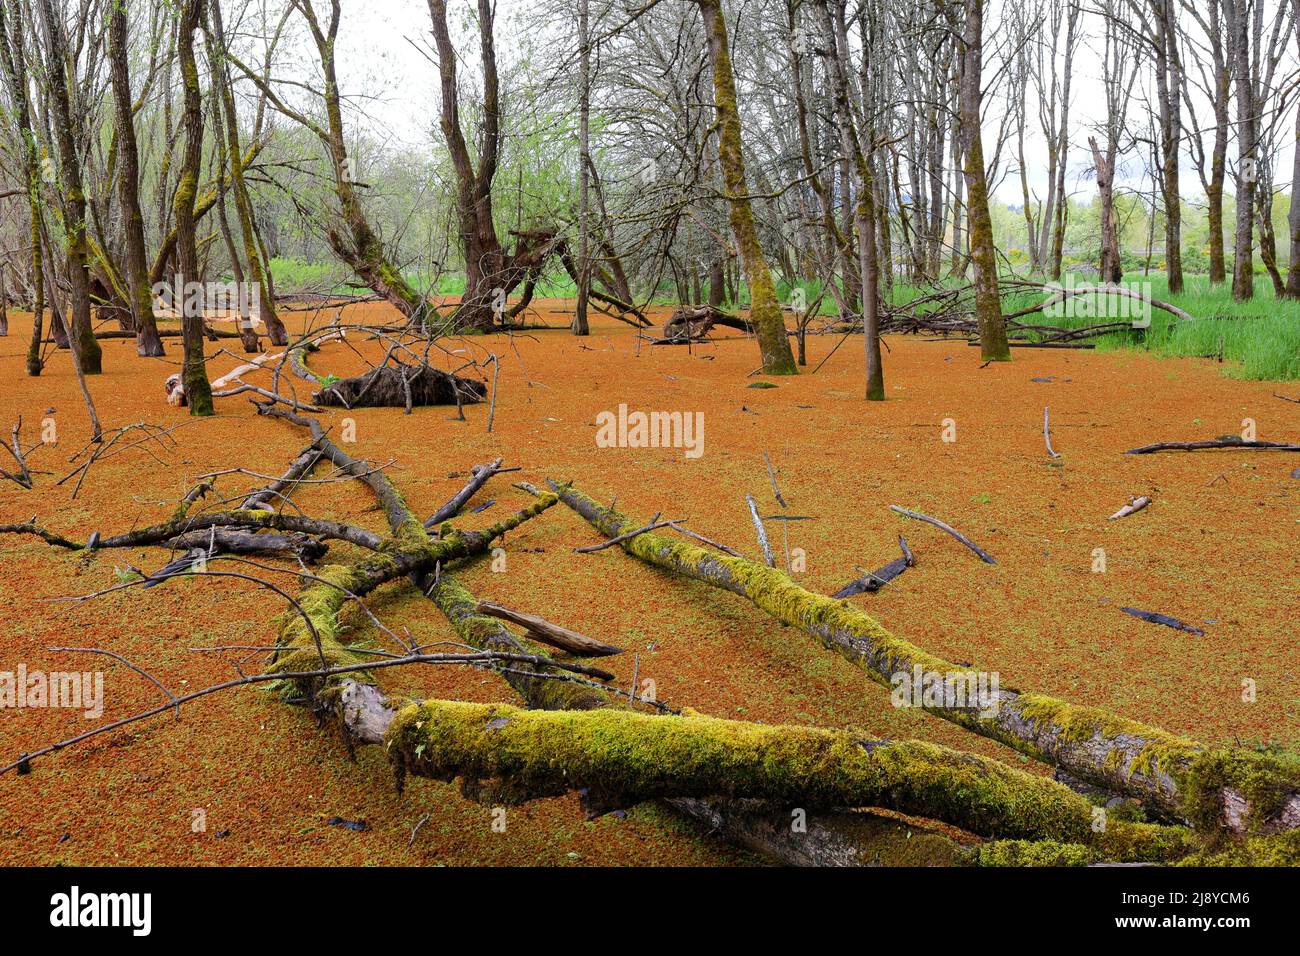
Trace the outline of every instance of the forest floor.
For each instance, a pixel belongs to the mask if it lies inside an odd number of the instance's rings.
[[[1300,455],[1240,451],[1123,455],[1138,444],[1236,434],[1253,418],[1261,439],[1296,441],[1300,415],[1295,386],[1230,379],[1216,362],[1111,352],[1016,350],[1013,362],[985,366],[965,343],[888,338],[885,403],[864,403],[861,340],[853,337],[814,375],[751,378],[758,349],[737,334],[697,348],[639,346],[632,328],[597,316],[589,339],[568,335],[564,301],[536,304],[550,330],[458,340],[443,367],[495,351],[501,359],[494,432],[486,432],[487,404],[455,409],[368,409],[327,414],[331,428],[349,413],[357,423],[352,455],[381,463],[418,512],[430,515],[464,484],[470,466],[499,457],[523,471],[491,480],[471,504],[498,503],[459,522],[479,527],[526,500],[510,482],[563,478],[636,518],[660,512],[752,556],[757,550],[744,495],[753,493],[766,515],[777,512],[763,456],[768,452],[791,512],[814,520],[768,524],[781,563],[787,546],[806,553],[805,588],[826,593],[898,556],[897,535],[905,534],[918,564],[878,593],[850,599],[925,651],[998,673],[1002,685],[1097,706],[1210,743],[1289,744],[1300,738],[1300,696],[1296,684]],[[241,688],[36,761],[30,775],[0,777],[0,859],[17,864],[705,864],[754,862],[691,825],[651,806],[587,823],[572,795],[509,811],[505,832],[494,831],[491,808],[465,801],[454,786],[413,779],[399,798],[382,752],[366,747],[351,764],[338,737],[267,692]],[[1012,751],[912,709],[900,709],[858,669],[733,595],[670,577],[614,549],[583,555],[571,549],[597,540],[587,523],[560,505],[508,536],[504,573],[479,560],[461,578],[473,592],[629,649],[602,662],[628,687],[636,673],[655,682],[658,698],[712,715],[859,729],[869,735],[931,739],[1039,769]],[[141,421],[177,427],[171,451],[142,446],[96,464],[74,500],[70,483],[54,486],[90,435],[67,353],[56,353],[38,380],[22,371],[30,318],[11,315],[11,336],[0,340],[0,432],[22,415],[26,443],[38,440],[42,418],[57,421],[58,444],[31,453],[35,490],[0,483],[0,524],[31,518],[76,540],[164,520],[200,474],[238,467],[276,476],[308,442],[301,429],[254,414],[245,397],[218,399],[218,417],[195,421],[164,403],[162,380],[176,368],[179,341],[168,338],[166,359],[138,359],[131,340],[104,341],[104,374],[89,383],[106,429]],[[245,582],[192,576],[74,604],[50,600],[112,586],[115,566],[157,570],[166,551],[57,552],[33,537],[0,539],[0,671],[105,670],[105,722],[159,703],[157,688],[106,658],[48,652],[47,645],[104,646],[142,665],[178,694],[235,676],[227,660],[187,648],[270,643],[279,600]],[[596,415],[628,409],[704,412],[703,456],[688,459],[681,448],[597,448]],[[444,667],[382,672],[385,688],[429,696],[516,703],[503,681],[479,670]],[[94,726],[76,710],[0,711],[0,762]],[[374,594],[369,607],[425,644],[454,637],[437,609],[404,583]],[[302,486],[294,499],[308,513],[386,530],[370,496],[353,482]],[[890,503],[942,517],[994,555],[988,566],[936,528],[897,517]],[[333,342],[310,358],[315,371],[346,376],[366,367],[348,344]],[[1125,604],[1174,616],[1206,631],[1199,637],[1125,615]],[[386,305],[349,307],[345,321],[391,321]],[[1153,505],[1123,521],[1106,520],[1133,495],[1150,495]],[[807,374],[841,339],[810,337]],[[265,482],[231,474],[217,486],[230,496]],[[384,347],[355,333],[347,342],[375,362]],[[1049,405],[1056,462],[1046,456],[1042,408]],[[213,377],[237,364],[226,354],[210,362]],[[327,823],[333,817],[366,822],[364,832]],[[354,549],[334,544],[330,558],[345,561]],[[1105,550],[1105,573],[1092,573],[1098,547]],[[356,639],[376,636],[357,622]]]

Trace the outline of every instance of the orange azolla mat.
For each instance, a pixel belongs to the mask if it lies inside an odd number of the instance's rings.
[[[487,433],[488,404],[451,408],[333,410],[322,419],[338,441],[349,418],[350,453],[383,465],[420,515],[429,516],[465,483],[471,466],[500,457],[523,471],[494,478],[472,500],[462,526],[483,526],[527,499],[511,482],[561,478],[641,519],[658,512],[754,558],[759,555],[746,494],[763,514],[810,518],[766,523],[777,563],[790,559],[803,586],[826,594],[898,557],[897,534],[905,534],[917,565],[875,593],[850,598],[901,637],[947,659],[998,672],[1002,684],[1105,708],[1209,743],[1294,741],[1300,732],[1294,672],[1300,497],[1294,455],[1232,451],[1123,456],[1138,444],[1238,434],[1251,418],[1261,439],[1297,440],[1300,407],[1273,398],[1274,384],[1229,380],[1214,362],[1156,359],[1141,353],[1015,349],[1013,362],[984,366],[965,342],[888,339],[885,403],[863,402],[862,342],[854,336],[812,376],[840,336],[810,336],[806,374],[786,379],[754,375],[756,344],[729,330],[705,345],[653,347],[626,325],[595,315],[591,337],[568,334],[570,302],[545,300],[533,312],[546,329],[444,340],[433,360],[446,371],[496,355],[500,362],[493,432]],[[382,754],[369,747],[351,764],[339,739],[265,691],[246,687],[34,762],[31,775],[0,777],[0,854],[10,863],[539,864],[749,862],[747,858],[657,808],[586,823],[573,797],[508,810],[505,832],[494,831],[492,809],[463,800],[454,787],[414,780],[398,798]],[[577,515],[560,506],[508,536],[503,570],[484,559],[462,574],[471,591],[628,650],[600,662],[625,686],[650,679],[659,698],[719,716],[856,728],[880,736],[924,738],[1019,762],[1015,753],[891,701],[853,666],[735,596],[665,576],[613,548],[578,555],[596,536]],[[53,419],[59,441],[30,453],[35,490],[0,482],[0,523],[31,518],[77,541],[164,519],[202,474],[234,468],[276,476],[308,442],[300,428],[255,415],[245,396],[217,399],[217,417],[195,421],[163,400],[180,342],[166,339],[167,359],[139,359],[130,340],[104,341],[104,374],[89,382],[106,429],[141,421],[171,427],[174,445],[144,444],[95,464],[75,500],[61,478],[90,436],[67,353],[53,353],[41,378],[22,371],[30,318],[11,315],[11,336],[0,340],[0,433],[21,415],[27,444]],[[27,537],[0,537],[0,670],[104,671],[106,722],[159,703],[157,687],[108,658],[48,652],[48,645],[104,646],[137,662],[178,695],[234,676],[235,654],[194,653],[190,648],[271,643],[281,599],[245,581],[187,578],[71,604],[48,599],[106,589],[128,565],[154,571],[168,560],[161,549],[69,554]],[[384,686],[407,694],[516,702],[498,677],[469,669],[413,668],[383,674]],[[95,726],[75,709],[0,709],[1,761]],[[428,644],[455,638],[436,608],[405,585],[388,585],[367,602],[391,628]],[[306,513],[386,530],[372,497],[353,482],[302,485],[294,500]],[[318,374],[355,375],[381,359],[388,346],[358,330],[309,356]],[[943,519],[997,558],[988,566],[939,529],[898,517],[891,503]],[[1205,631],[1198,637],[1123,614],[1127,605],[1169,615]],[[265,481],[238,473],[218,479],[216,499],[233,498]],[[393,321],[385,304],[348,307],[347,323]],[[352,637],[382,648],[391,640],[354,615]],[[1132,496],[1150,496],[1152,505],[1120,522],[1106,520]],[[242,355],[221,353],[209,363],[213,378],[242,364]],[[788,510],[775,501],[763,455],[767,451]],[[1050,406],[1054,460],[1042,440],[1043,406]],[[333,816],[368,823],[364,832],[325,824]],[[289,375],[281,381],[306,399],[313,387]],[[491,384],[491,366],[461,370]],[[244,380],[267,387],[272,373],[258,370]],[[356,555],[350,545],[332,544],[334,560]]]

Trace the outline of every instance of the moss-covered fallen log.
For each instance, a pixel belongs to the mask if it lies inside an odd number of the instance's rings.
[[[795,726],[773,726],[699,716],[661,717],[609,709],[579,712],[526,710],[508,706],[430,700],[401,709],[385,733],[385,748],[397,772],[447,781],[460,778],[467,797],[511,805],[579,790],[585,805],[603,812],[656,798],[709,797],[761,799],[803,808],[879,807],[940,820],[992,839],[1050,840],[1086,846],[1103,858],[1116,861],[1164,861],[1186,852],[1187,830],[1113,820],[1099,829],[1092,804],[1062,785],[988,759],[922,742],[869,740],[847,732]]]
[[[943,692],[918,702],[927,711],[1054,766],[1087,783],[1139,799],[1157,818],[1189,821],[1202,828],[1265,832],[1300,827],[1300,766],[1290,759],[1251,751],[1211,749],[1189,739],[1094,708],[1076,706],[1048,696],[998,688],[972,706]],[[651,532],[620,542],[624,551],[646,562],[740,595],[782,622],[799,627],[888,687],[920,675],[976,681],[980,672],[938,658],[896,636],[850,603],[807,592],[782,571]],[[642,526],[570,486],[550,483],[561,499],[608,539]]]

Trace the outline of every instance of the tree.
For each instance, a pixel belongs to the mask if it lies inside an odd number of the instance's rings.
[[[184,282],[197,282],[200,272],[195,227],[197,195],[203,132],[200,83],[194,48],[194,38],[202,20],[204,0],[180,0],[176,38],[178,66],[181,72],[183,95],[183,112],[182,127],[185,140],[178,184],[173,201],[177,234],[177,250],[181,287],[173,289],[173,294],[181,300],[184,359],[182,381],[191,416],[211,416],[214,411],[203,346],[204,322],[202,302],[185,291]]]
[[[139,156],[134,121],[135,114],[129,70],[127,0],[113,0],[109,14],[107,48],[110,63],[118,149],[116,174],[119,202],[122,208],[126,281],[130,312],[136,334],[137,353],[141,356],[156,357],[164,354],[153,310],[153,297],[147,271],[143,213],[139,196]]]
[[[974,276],[976,317],[980,333],[981,354],[984,361],[1008,361],[1011,357],[1001,305],[996,251],[989,208],[988,186],[981,128],[983,24],[983,0],[963,0],[960,50],[959,109],[964,174],[967,196],[965,203]]]
[[[102,373],[102,353],[91,327],[89,248],[87,240],[87,206],[78,133],[85,128],[74,106],[69,88],[69,75],[73,73],[73,61],[69,53],[64,21],[53,8],[53,0],[37,0],[46,42],[46,75],[54,137],[59,156],[59,184],[63,207],[63,226],[67,272],[71,293],[70,342],[81,373],[91,375]]]
[[[712,68],[719,154],[732,230],[735,236],[750,293],[750,317],[759,345],[763,373],[773,375],[798,374],[770,270],[759,240],[752,209],[742,150],[742,137],[734,75],[731,64],[727,30],[720,0],[695,0],[703,19]]]
[[[843,4],[837,3],[834,13],[830,8],[830,0],[817,0],[827,47],[828,70],[831,77],[836,119],[839,129],[842,154],[850,158],[858,177],[853,225],[857,236],[858,265],[862,279],[861,296],[866,359],[866,399],[883,402],[885,394],[880,346],[879,265],[877,254],[875,180],[870,158],[865,154],[871,150],[871,131],[860,138],[849,102],[847,61],[849,54]],[[868,142],[864,149],[863,138]]]

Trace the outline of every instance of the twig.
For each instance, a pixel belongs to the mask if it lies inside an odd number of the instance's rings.
[[[574,548],[575,553],[593,553],[623,542],[644,533],[656,530],[663,527],[674,525],[678,522],[683,522],[688,519],[679,519],[659,521],[659,514],[657,513],[648,525],[629,532],[621,534],[598,544]]]
[[[923,521],[941,529],[966,546],[986,563],[994,565],[998,563],[986,552],[963,534],[942,521],[922,513],[909,510],[897,505],[889,505],[890,509],[906,517]]]
[[[1300,444],[1292,444],[1263,441],[1248,441],[1237,436],[1222,436],[1211,440],[1180,442],[1159,442],[1128,450],[1124,454],[1137,455],[1173,450],[1190,451],[1209,449],[1229,448],[1245,450],[1300,452]]]

